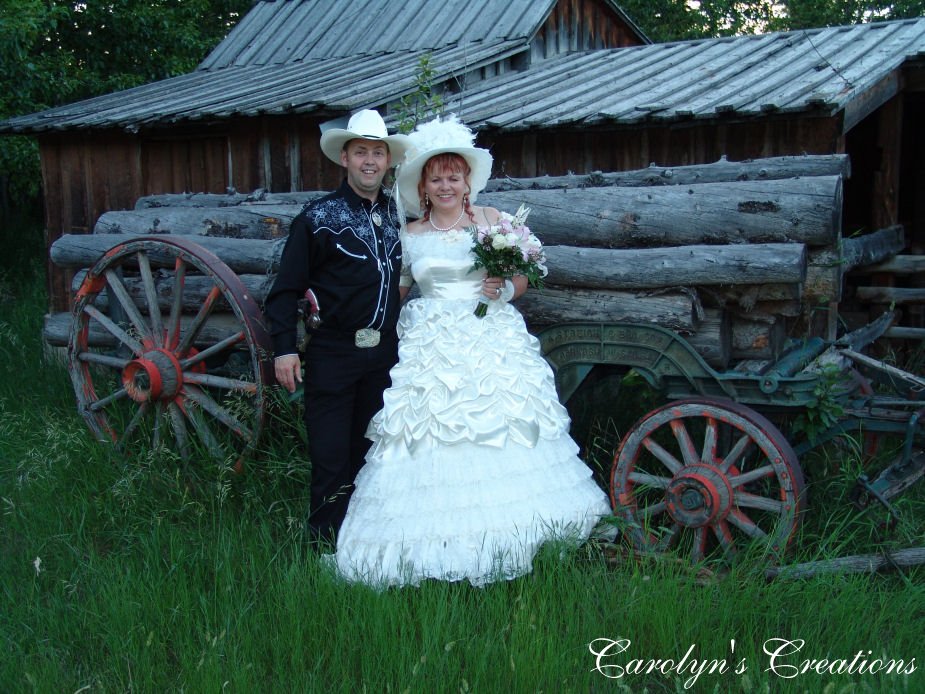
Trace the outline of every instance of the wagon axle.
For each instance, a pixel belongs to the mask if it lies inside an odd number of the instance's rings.
[[[130,361],[122,372],[122,382],[130,398],[138,403],[162,400],[166,401],[173,400],[180,390],[183,382],[182,370],[178,361],[173,354],[163,349],[157,349],[145,353],[142,357]]]

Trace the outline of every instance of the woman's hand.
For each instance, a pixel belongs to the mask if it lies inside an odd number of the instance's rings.
[[[507,281],[513,285],[513,295],[511,295],[510,290],[505,287],[506,282],[504,278],[496,277],[487,277],[483,281],[482,293],[491,300],[495,300],[503,298],[508,301],[512,301],[522,295],[526,290],[528,286],[528,281],[526,277],[522,275],[517,275]]]
[[[504,278],[498,277],[486,277],[482,282],[482,293],[488,298],[495,301],[501,297],[504,287]]]

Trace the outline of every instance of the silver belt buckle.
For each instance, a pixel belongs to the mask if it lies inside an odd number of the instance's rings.
[[[359,348],[369,348],[377,346],[380,341],[380,333],[378,330],[369,328],[364,328],[356,331],[355,336],[355,345]]]

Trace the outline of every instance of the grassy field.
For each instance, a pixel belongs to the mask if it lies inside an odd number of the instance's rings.
[[[0,280],[0,692],[315,692],[714,692],[925,692],[925,571],[872,575],[830,575],[799,581],[766,581],[761,557],[746,557],[724,575],[670,559],[614,563],[592,548],[550,548],[539,556],[531,576],[478,589],[465,584],[427,583],[416,589],[378,591],[342,584],[306,549],[300,528],[307,501],[307,476],[298,435],[288,421],[271,428],[262,450],[243,475],[180,463],[161,452],[139,450],[126,460],[92,439],[77,412],[65,367],[44,359],[40,335],[45,300],[40,264],[30,252],[14,252],[4,262]],[[878,516],[851,511],[845,498],[857,466],[850,449],[832,448],[806,461],[812,503],[791,562],[924,544],[925,507],[920,489],[898,502],[903,522],[889,536],[877,527]],[[844,659],[842,675],[829,672],[821,661]]]

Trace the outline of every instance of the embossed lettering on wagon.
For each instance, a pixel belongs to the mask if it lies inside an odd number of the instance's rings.
[[[555,355],[552,357],[557,364],[563,364],[576,361],[595,362],[599,361],[601,357],[601,351],[599,347],[588,345],[571,345],[556,351]]]
[[[545,349],[549,350],[564,344],[571,342],[578,342],[591,340],[598,341],[599,337],[599,331],[593,328],[554,328],[544,333],[541,339],[542,343]]]

